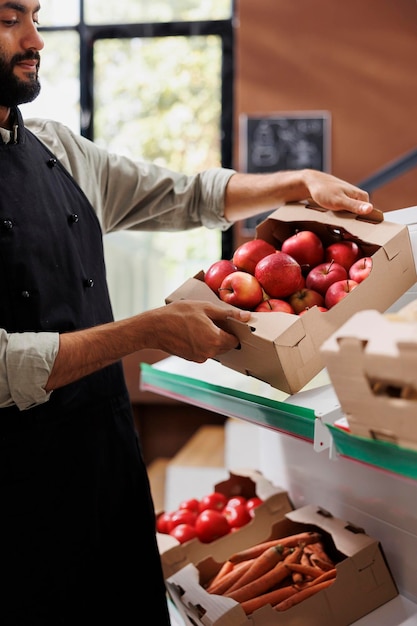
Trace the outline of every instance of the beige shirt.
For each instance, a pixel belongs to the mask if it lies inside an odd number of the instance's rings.
[[[166,231],[185,230],[202,226],[225,230],[231,226],[223,217],[225,187],[234,170],[213,168],[192,176],[183,175],[144,161],[136,162],[122,156],[109,153],[60,124],[49,120],[34,119],[26,121],[26,125],[54,154],[74,178],[89,200],[96,212],[104,233],[120,230],[133,230]],[[47,401],[51,395],[44,390],[59,347],[59,333],[41,332],[8,333],[0,328],[0,408],[15,405],[22,410]]]

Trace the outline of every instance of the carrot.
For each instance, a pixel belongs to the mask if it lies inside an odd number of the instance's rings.
[[[295,547],[301,544],[307,545],[311,543],[317,543],[320,539],[320,534],[312,531],[305,531],[300,533],[259,543],[236,553],[228,558],[234,563],[236,563],[251,558],[255,558],[261,554],[264,550],[277,545],[284,547]]]
[[[334,581],[332,578],[331,580],[327,580],[317,584],[317,583],[307,587],[305,587],[289,597],[276,604],[273,608],[278,611],[283,611],[287,610],[292,607],[317,593],[322,590],[330,586]]]
[[[229,588],[228,593],[229,593],[237,589],[258,578],[270,570],[280,561],[284,559],[288,552],[289,548],[285,548],[278,544],[266,549],[265,551],[253,560],[251,565],[241,577]]]
[[[315,579],[319,577],[323,572],[318,567],[304,565],[300,563],[289,563],[285,566],[292,572],[298,573],[305,577]]]
[[[291,576],[293,584],[298,585],[302,584],[304,581],[304,579],[303,574],[293,571],[291,572]]]
[[[323,571],[332,570],[334,567],[334,563],[331,561],[327,560],[323,560],[313,553],[312,553],[310,557],[311,564],[315,567],[322,570]]]
[[[249,615],[259,608],[268,604],[274,605],[286,599],[292,595],[298,592],[298,589],[292,585],[289,585],[284,587],[280,587],[271,591],[251,599],[241,603],[241,605],[246,614]]]
[[[235,590],[225,594],[226,596],[231,598],[240,603],[248,600],[267,592],[278,585],[289,576],[289,571],[285,566],[285,562],[298,562],[302,552],[302,547],[293,548],[293,552],[287,556],[284,560],[279,562],[270,570],[258,578]]]
[[[331,569],[333,570],[328,570],[324,572],[318,577],[309,582],[308,582],[306,586],[311,586],[319,584],[324,581],[331,580],[333,580],[336,576],[337,572],[336,568]]]
[[[210,584],[206,589],[206,591],[212,594],[224,594],[235,581],[239,579],[243,572],[251,566],[252,560],[249,560],[235,565],[229,573],[224,575],[216,584]]]
[[[234,566],[234,565],[231,561],[227,560],[226,560],[221,566],[219,570],[206,586],[206,588],[207,588],[214,585],[218,583],[223,576],[227,574],[233,570]]]
[[[307,551],[310,556],[310,560],[322,562],[327,564],[333,567],[334,564],[326,552],[323,545],[321,541],[317,542],[313,542],[309,544]]]

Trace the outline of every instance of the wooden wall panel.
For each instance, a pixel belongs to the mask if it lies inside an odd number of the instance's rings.
[[[252,115],[315,110],[325,110],[331,113],[331,172],[356,184],[387,164],[417,147],[417,0],[350,0],[346,2],[331,0],[237,0],[236,41],[236,124],[241,113]],[[383,211],[417,205],[417,168],[373,193],[372,198],[376,206]],[[239,167],[238,127],[236,127],[235,167]]]

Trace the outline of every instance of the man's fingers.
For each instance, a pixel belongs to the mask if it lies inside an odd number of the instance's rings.
[[[228,318],[232,318],[244,322],[248,322],[251,316],[251,312],[246,310],[237,309],[232,309],[218,308],[216,307],[212,312],[209,316],[213,322],[225,322]]]
[[[343,201],[344,209],[348,205],[350,210],[354,213],[360,215],[365,215],[370,213],[373,209],[373,205],[369,202],[362,201],[352,198],[348,197]]]

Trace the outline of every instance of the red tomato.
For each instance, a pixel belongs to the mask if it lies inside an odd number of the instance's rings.
[[[172,529],[169,534],[179,541],[181,544],[191,540],[197,537],[197,534],[194,526],[185,523],[181,523]]]
[[[223,510],[227,502],[228,498],[224,494],[217,492],[213,492],[206,495],[200,500],[200,512],[207,510],[207,509],[219,511]]]
[[[254,509],[256,508],[264,502],[261,498],[254,496],[256,497],[249,498],[246,503],[246,507],[249,511],[252,518],[254,515]]]
[[[222,513],[222,512],[211,509],[206,510],[201,512],[197,518],[195,525],[195,529],[199,540],[203,543],[209,543],[229,533],[230,529],[227,519]]]
[[[226,518],[228,523],[231,528],[239,528],[243,526],[249,522],[252,518],[250,513],[246,506],[245,502],[244,504],[237,504],[234,506],[226,506],[224,510],[223,509],[223,514]]]
[[[170,533],[172,529],[180,524],[185,523],[194,526],[195,522],[197,518],[197,513],[186,509],[179,509],[170,514],[170,518],[167,523],[168,531]]]
[[[237,495],[239,496],[234,496],[228,499],[226,506],[231,507],[229,506],[234,506],[242,504],[246,504],[247,499],[243,496]]]
[[[179,504],[178,509],[185,509],[193,511],[197,513],[199,513],[199,511],[200,503],[198,499],[194,498],[184,500]]]
[[[162,512],[157,518],[156,523],[156,528],[159,533],[168,534],[169,532],[168,524],[169,524],[171,516],[171,513],[166,512]]]

